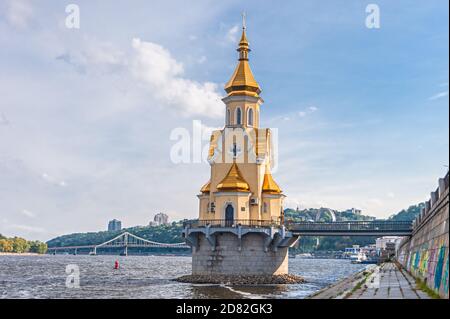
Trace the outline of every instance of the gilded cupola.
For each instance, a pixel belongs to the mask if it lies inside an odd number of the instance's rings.
[[[248,183],[246,182],[242,176],[236,163],[233,163],[229,171],[223,180],[217,185],[217,189],[221,191],[249,191],[250,188]]]
[[[225,90],[229,96],[238,95],[244,95],[258,97],[261,90],[259,86],[254,77],[249,64],[249,58],[248,58],[250,50],[248,41],[246,35],[246,29],[244,24],[242,34],[237,51],[239,52],[239,57],[238,64],[231,78],[225,86]]]

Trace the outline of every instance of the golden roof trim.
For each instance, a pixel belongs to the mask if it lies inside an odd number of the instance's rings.
[[[254,77],[248,62],[248,53],[252,50],[250,50],[244,27],[237,51],[239,52],[239,62],[231,78],[225,86],[225,91],[230,95],[248,95],[257,97],[261,90],[257,82]]]
[[[217,185],[217,189],[223,191],[249,191],[250,188],[248,184],[244,179],[241,174],[239,169],[236,163],[234,162],[231,167],[229,171],[223,180]]]
[[[280,194],[282,191],[278,185],[274,180],[270,172],[266,169],[266,174],[265,172],[262,190],[263,193]]]
[[[211,181],[209,180],[205,185],[204,184],[200,190],[201,193],[209,193],[210,191]]]

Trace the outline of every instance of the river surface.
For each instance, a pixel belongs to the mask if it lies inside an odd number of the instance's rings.
[[[151,298],[179,298],[183,299],[198,298],[303,298],[328,285],[363,269],[364,265],[351,264],[349,260],[327,259],[305,259],[297,258],[289,260],[289,268],[291,273],[303,276],[308,283],[293,285],[238,286],[185,284],[172,281],[179,276],[189,274],[191,270],[191,257],[179,256],[135,256],[121,257],[117,256],[57,255],[47,255],[43,256],[0,256],[0,298]],[[67,275],[66,270],[67,265],[76,265],[79,270],[79,288],[73,288],[72,280],[68,280],[70,289],[66,285]],[[114,264],[117,259],[121,268],[114,270]]]

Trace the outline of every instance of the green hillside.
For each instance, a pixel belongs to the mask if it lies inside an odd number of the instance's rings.
[[[90,245],[94,245],[102,243],[117,236],[121,233],[127,231],[139,237],[149,240],[164,243],[178,243],[184,241],[181,235],[183,221],[177,221],[179,222],[174,222],[168,225],[155,226],[151,227],[149,226],[139,226],[123,229],[120,231],[111,232],[107,231],[83,233],[76,233],[57,237],[48,241],[47,244],[50,247],[77,246]]]
[[[100,232],[80,233],[65,235],[52,239],[47,242],[48,247],[76,246],[93,245],[99,244],[113,238],[123,232],[127,231],[133,234],[148,240],[165,243],[174,243],[183,242],[181,235],[183,225],[183,221],[177,221],[168,225],[156,226],[152,227],[148,226],[138,226],[124,229],[120,231],[112,232],[104,231]],[[296,250],[303,252],[309,252],[315,250],[341,250],[354,244],[365,245],[375,242],[375,237],[304,237],[300,239],[300,244]],[[325,208],[297,210],[288,208],[284,210],[286,221],[300,222],[303,221],[332,221],[330,209]],[[332,210],[337,221],[373,220],[376,218],[352,212],[351,210],[343,211]],[[423,203],[412,206],[390,217],[389,220],[413,220],[420,213]]]

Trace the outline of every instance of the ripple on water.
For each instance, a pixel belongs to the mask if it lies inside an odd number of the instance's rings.
[[[191,273],[191,258],[182,256],[131,256],[125,257],[119,256],[49,255],[47,256],[0,256],[0,298],[156,298],[251,298],[304,298],[310,294],[328,285],[363,269],[363,265],[352,264],[347,260],[319,259],[289,259],[290,272],[304,277],[308,283],[295,285],[237,286],[188,284],[175,282],[171,279]],[[66,267],[70,263],[78,266],[80,270],[80,289],[66,288]],[[119,261],[120,270],[113,269],[115,259]]]

